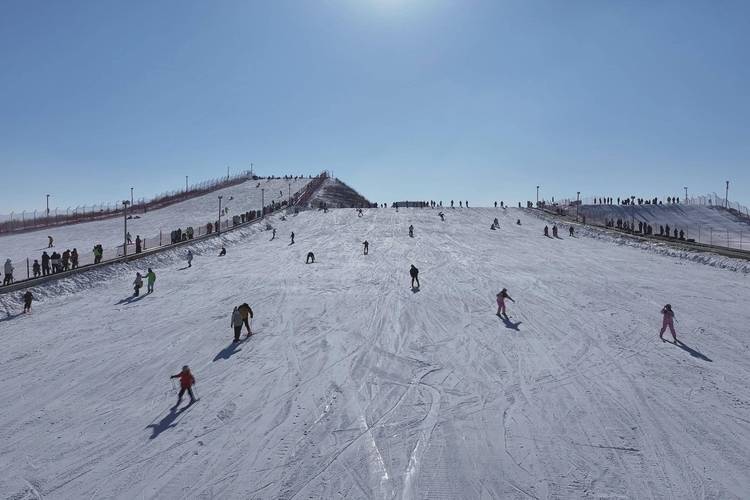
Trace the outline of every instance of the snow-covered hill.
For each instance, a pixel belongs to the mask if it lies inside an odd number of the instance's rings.
[[[293,194],[308,183],[310,179],[263,179],[255,181],[251,180],[143,214],[136,211],[138,217],[128,220],[128,230],[134,240],[138,234],[143,238],[155,238],[158,243],[159,231],[164,231],[164,241],[168,241],[170,232],[175,229],[203,225],[218,218],[218,196],[222,196],[222,207],[229,207],[229,216],[252,210],[260,210],[262,196],[266,205],[274,201],[280,202],[288,199],[289,191]],[[123,220],[120,216],[103,220],[0,236],[0,259],[11,258],[19,270],[23,267],[22,277],[25,278],[25,258],[38,259],[47,246],[47,236],[51,235],[55,242],[55,249],[59,252],[76,247],[82,256],[81,264],[93,262],[91,252],[94,244],[99,243],[105,247],[105,259],[117,256],[117,247],[122,246],[124,237]]]
[[[750,297],[748,275],[590,237],[552,239],[541,236],[541,221],[520,210],[479,209],[447,210],[445,223],[431,209],[368,209],[362,217],[350,209],[304,212],[283,222],[276,219],[277,240],[254,225],[226,235],[227,257],[217,257],[219,240],[193,243],[194,265],[186,270],[180,249],[61,280],[33,290],[41,298],[30,315],[0,319],[0,400],[0,497],[19,498],[746,498],[750,487],[750,339],[744,307]],[[200,401],[187,409],[169,410],[177,398],[169,379],[184,363],[192,366]],[[255,309],[254,336],[235,347],[229,325],[232,307],[246,301]],[[681,346],[659,342],[660,307],[669,301],[675,308]],[[151,265],[158,275],[155,294],[129,301],[134,273]],[[510,291],[509,322],[495,316],[495,294],[504,286]],[[421,291],[410,290],[408,268],[413,263],[420,269]],[[304,264],[306,252],[315,251],[316,264]],[[4,295],[0,307],[21,308]],[[361,241],[370,241],[370,254],[363,257]],[[500,230],[488,229],[494,216],[500,218]],[[415,238],[407,237],[408,224],[415,224]]]
[[[729,211],[722,208],[703,205],[693,205],[671,204],[669,205],[636,205],[632,206],[612,205],[585,205],[580,208],[580,214],[585,215],[588,223],[598,223],[603,224],[605,220],[614,220],[621,219],[629,223],[634,222],[637,227],[639,221],[651,224],[655,229],[655,234],[659,232],[659,225],[669,225],[672,230],[676,228],[685,232],[687,237],[703,243],[735,248],[750,249],[750,219],[737,217]]]

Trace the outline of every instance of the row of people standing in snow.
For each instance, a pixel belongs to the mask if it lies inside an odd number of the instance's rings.
[[[616,198],[616,203],[612,197],[594,197],[592,204],[597,205],[614,205],[614,204],[627,206],[638,205],[661,205],[665,203],[657,197],[651,198],[643,198],[632,196],[630,197]],[[666,204],[679,204],[680,201],[679,197],[671,196],[666,196]]]
[[[654,228],[651,224],[639,221],[636,229],[635,223],[620,219],[608,219],[604,222],[606,227],[621,229],[625,231],[630,231],[647,235],[654,235]],[[682,229],[678,230],[677,228],[671,227],[668,225],[659,225],[659,236],[678,239],[681,240],[685,240],[685,233]]]

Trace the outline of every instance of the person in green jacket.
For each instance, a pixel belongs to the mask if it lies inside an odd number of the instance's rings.
[[[154,284],[156,279],[156,275],[155,274],[151,268],[148,268],[148,271],[146,276],[147,280],[147,293],[151,293],[153,292]]]

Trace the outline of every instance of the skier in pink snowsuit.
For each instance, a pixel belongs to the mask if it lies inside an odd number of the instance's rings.
[[[663,318],[663,323],[662,327],[660,331],[660,337],[663,341],[663,335],[667,328],[669,328],[675,342],[677,342],[675,330],[673,322],[674,320],[674,313],[672,309],[670,304],[666,304],[661,311]]]
[[[497,294],[497,298],[498,310],[496,314],[500,316],[504,314],[507,319],[508,317],[506,311],[505,299],[507,298],[513,302],[516,302],[509,295],[506,288],[503,288],[500,293]]]

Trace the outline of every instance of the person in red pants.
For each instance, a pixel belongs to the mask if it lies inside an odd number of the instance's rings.
[[[660,331],[660,338],[664,341],[663,335],[668,327],[673,337],[675,343],[677,342],[675,330],[673,322],[675,317],[674,313],[670,304],[666,304],[661,311],[663,318],[663,323],[662,327]]]

